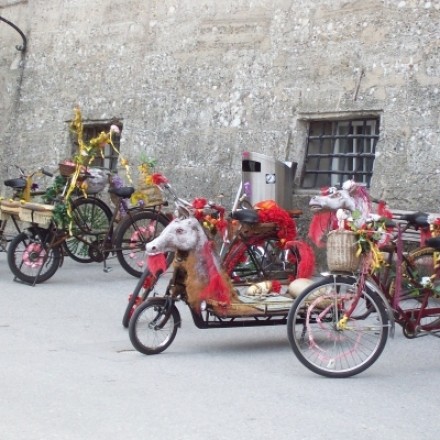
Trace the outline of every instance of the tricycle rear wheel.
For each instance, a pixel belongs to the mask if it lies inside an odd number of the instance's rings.
[[[147,298],[141,305],[137,307],[129,322],[129,336],[133,346],[136,350],[146,355],[157,354],[163,351],[169,347],[173,341],[177,333],[178,326],[180,326],[180,315],[174,303],[169,301],[166,298],[158,297]]]

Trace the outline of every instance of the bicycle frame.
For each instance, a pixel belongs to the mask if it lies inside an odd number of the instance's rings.
[[[420,336],[440,332],[440,306],[431,308],[429,301],[433,296],[433,286],[423,284],[418,274],[411,258],[411,253],[407,256],[403,251],[402,234],[403,230],[399,224],[396,236],[392,243],[387,247],[388,255],[384,269],[376,273],[370,273],[367,268],[362,268],[359,275],[354,277],[360,287],[358,295],[362,292],[362,283],[366,283],[368,287],[372,289],[381,297],[386,308],[391,322],[396,321],[402,328],[405,336],[411,339]],[[402,283],[403,278],[418,292],[417,296],[403,296]],[[414,299],[420,307],[403,308],[401,305],[403,300]],[[432,317],[439,317],[432,323],[424,324],[421,320]],[[350,318],[349,314],[341,319]],[[393,268],[395,269],[395,277],[392,273]],[[344,326],[342,320],[338,325]],[[405,273],[401,272],[405,266]],[[395,291],[391,292],[394,285]]]

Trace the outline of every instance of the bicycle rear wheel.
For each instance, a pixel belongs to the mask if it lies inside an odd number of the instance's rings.
[[[412,250],[401,264],[402,281],[400,291],[398,291],[395,278],[392,281],[389,289],[392,299],[397,293],[399,294],[398,307],[405,313],[413,313],[415,317],[420,313],[422,305],[425,300],[426,293],[420,288],[420,285],[433,283],[432,294],[428,301],[427,308],[439,308],[439,298],[436,290],[440,284],[440,277],[439,268],[435,269],[434,249],[429,247],[422,247]],[[427,315],[420,319],[419,325],[423,327],[431,325],[438,322],[440,316],[432,315]],[[414,338],[415,334],[404,329],[405,336]],[[397,312],[396,320],[400,322],[401,318]],[[431,280],[431,276],[436,275],[435,279]],[[403,326],[407,323],[402,322]]]
[[[145,264],[145,245],[159,235],[170,221],[166,216],[158,212],[144,210],[133,213],[129,213],[119,225],[115,232],[114,243],[118,260],[123,268],[131,275],[137,277],[141,277]],[[167,266],[172,262],[172,255],[167,255]]]
[[[384,349],[388,336],[389,319],[386,307],[378,294],[365,286],[357,298],[357,278],[337,275],[327,277],[313,284],[300,294],[293,304],[288,316],[287,329],[289,342],[294,353],[300,362],[310,370],[322,376],[337,378],[349,377],[361,373],[372,365],[378,358]],[[341,321],[345,313],[350,313],[347,322]]]
[[[306,278],[312,275],[314,268],[314,258],[313,251],[306,243],[300,242],[293,242],[284,247],[280,247],[279,241],[273,238],[265,239],[260,239],[250,240],[246,243],[239,239],[233,242],[228,252],[225,256],[222,263],[227,273],[235,284],[245,284],[254,283],[265,280],[288,280],[292,281],[300,276]],[[307,259],[310,260],[311,266],[301,271]]]
[[[110,228],[112,213],[109,207],[102,200],[95,198],[80,198],[72,201],[72,236],[68,237],[63,243],[63,247],[66,254],[76,261],[82,263],[89,263],[97,260],[91,256],[90,248],[90,244],[100,239],[108,239],[112,234],[112,228]]]

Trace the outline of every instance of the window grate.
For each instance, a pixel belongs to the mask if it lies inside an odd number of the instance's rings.
[[[379,119],[375,118],[368,119],[310,121],[308,133],[305,165],[300,186],[305,189],[318,188],[328,186],[340,186],[346,180],[352,178],[368,187],[370,186],[377,143],[379,139]]]

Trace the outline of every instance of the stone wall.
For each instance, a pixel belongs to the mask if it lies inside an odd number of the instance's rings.
[[[379,114],[381,132],[371,190],[376,197],[384,197],[395,207],[440,211],[439,196],[433,189],[439,187],[440,156],[438,152],[440,93],[439,39],[440,1],[398,0],[316,0],[308,2],[296,0],[103,0],[96,2],[81,0],[0,0],[0,14],[18,25],[28,37],[28,48],[22,61],[15,45],[21,43],[20,35],[0,22],[0,97],[1,147],[0,172],[4,177],[9,163],[25,164],[29,167],[56,164],[71,154],[67,123],[73,117],[73,106],[80,105],[85,119],[106,120],[116,117],[123,121],[122,152],[135,164],[142,152],[158,160],[157,170],[163,172],[185,197],[205,195],[212,198],[223,192],[230,207],[241,175],[241,155],[243,151],[255,151],[298,163],[300,172],[304,160],[307,119],[357,114]],[[295,204],[306,206],[310,194],[295,189]]]

